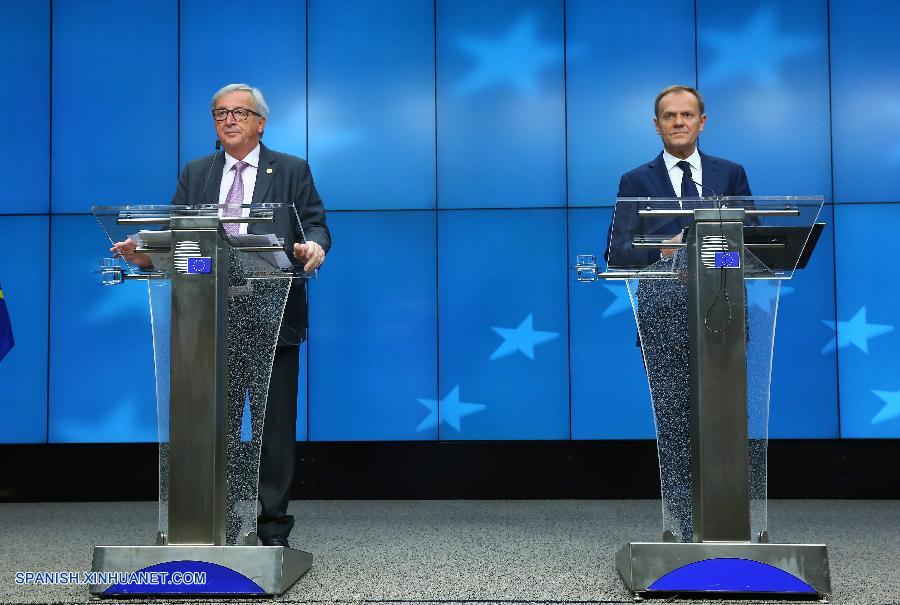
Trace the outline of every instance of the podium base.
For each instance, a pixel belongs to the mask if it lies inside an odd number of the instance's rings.
[[[799,598],[822,599],[831,593],[831,587],[827,548],[824,544],[784,544],[736,542],[673,543],[668,542],[632,542],[623,547],[616,555],[617,568],[629,591],[638,596],[664,596],[677,593],[683,597],[696,596],[700,598],[729,595],[742,596],[764,596],[768,598]]]
[[[264,597],[282,594],[312,567],[312,554],[294,549],[277,546],[231,546],[167,545],[163,546],[98,546],[94,548],[90,587],[90,594],[99,597],[145,597],[151,595],[167,595],[183,597],[230,596],[255,596]]]

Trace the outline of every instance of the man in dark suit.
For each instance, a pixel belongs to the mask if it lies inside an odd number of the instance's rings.
[[[702,96],[692,87],[677,85],[665,89],[656,96],[654,125],[663,142],[664,149],[655,159],[628,172],[621,177],[617,198],[642,197],[694,198],[702,196],[750,196],[751,192],[746,174],[741,165],[700,152],[697,146],[698,136],[703,131],[707,119]],[[669,235],[672,242],[681,242],[687,219],[664,219],[652,223],[637,216],[638,204],[632,203],[618,205],[610,231],[606,256],[611,267],[643,268],[662,258],[670,257],[675,249],[649,249],[631,248],[634,235]],[[685,202],[682,207],[696,207],[696,203]]]
[[[693,540],[689,382],[689,349],[687,339],[687,288],[682,279],[640,279],[637,290],[639,337],[651,391],[657,433],[665,529],[671,532],[667,539]],[[696,89],[686,86],[671,86],[658,93],[655,102],[654,125],[665,147],[657,158],[624,174],[621,178],[617,197],[652,197],[679,198],[671,204],[685,209],[698,207],[701,188],[705,196],[750,196],[751,192],[745,171],[741,165],[701,153],[696,142],[706,123],[703,98]],[[609,235],[606,255],[609,267],[643,269],[659,263],[654,269],[686,273],[686,258],[680,248],[632,248],[634,235],[658,236],[671,243],[682,243],[690,218],[682,217],[649,220],[638,216],[638,202],[622,202],[617,204]]]
[[[210,203],[221,204],[220,215],[239,216],[247,211],[241,205],[253,203],[276,203],[292,205],[300,222],[299,228],[286,212],[276,213],[275,226],[259,224],[227,225],[226,231],[258,233],[273,231],[284,240],[287,253],[308,272],[321,267],[331,246],[331,236],[326,223],[323,203],[316,190],[308,164],[301,158],[273,151],[261,144],[269,109],[261,92],[245,84],[232,84],[222,88],[213,96],[211,111],[218,139],[225,151],[190,162],[181,173],[172,203],[176,205]],[[257,522],[257,532],[264,545],[288,546],[287,537],[293,526],[293,517],[286,514],[294,474],[297,385],[299,366],[299,346],[306,336],[308,316],[305,286],[302,280],[293,280],[288,293],[273,363],[264,420],[258,496],[262,507]],[[240,416],[244,403],[245,384],[232,384],[229,395],[230,440],[240,439]],[[134,241],[115,243],[112,250],[127,260],[143,267],[150,266],[149,256],[134,253]],[[232,297],[231,313],[243,309],[241,301]],[[233,383],[234,367],[229,367]],[[231,534],[229,543],[237,538]]]

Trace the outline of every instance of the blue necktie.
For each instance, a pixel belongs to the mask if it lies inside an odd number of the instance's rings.
[[[676,163],[677,166],[682,169],[683,173],[681,185],[681,198],[694,197],[700,197],[697,187],[692,178],[691,168],[689,163],[683,160]]]

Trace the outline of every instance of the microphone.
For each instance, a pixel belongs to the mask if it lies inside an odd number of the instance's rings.
[[[692,178],[691,177],[692,182],[696,185],[712,193],[712,196],[717,197],[719,197],[719,194],[710,188],[697,181]]]
[[[215,147],[216,151],[212,160],[210,164],[208,172],[202,190],[199,202],[201,204],[205,203],[204,202],[205,193],[209,180],[218,155],[221,148],[221,142],[217,139],[215,143]]]

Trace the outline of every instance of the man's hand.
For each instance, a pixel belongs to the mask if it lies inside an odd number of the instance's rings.
[[[325,252],[321,245],[313,241],[309,241],[302,244],[294,243],[294,255],[297,260],[301,261],[305,261],[304,272],[310,272],[319,268],[324,264],[325,258]]]
[[[677,252],[678,248],[661,248],[660,251],[661,259],[666,259],[670,258]],[[670,239],[663,240],[662,244],[663,243],[683,243],[684,231],[682,231]]]
[[[122,258],[127,262],[138,266],[143,269],[152,268],[152,262],[148,254],[135,252],[137,245],[132,239],[129,238],[124,241],[115,243],[109,250],[114,253],[114,257],[118,257]]]

